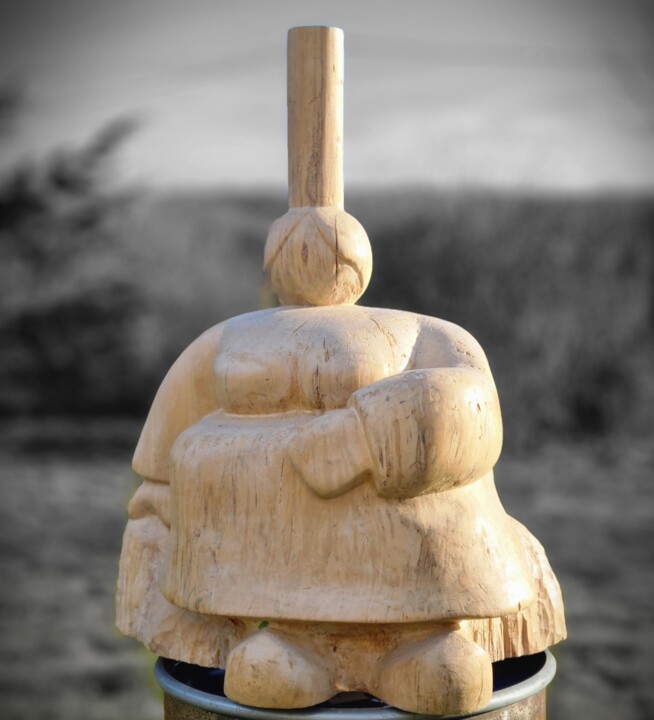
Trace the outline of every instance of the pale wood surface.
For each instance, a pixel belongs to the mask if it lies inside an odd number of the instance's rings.
[[[471,664],[480,671],[475,647],[483,648],[491,660],[535,652],[565,637],[561,594],[540,545],[529,533],[502,511],[490,470],[501,450],[501,423],[494,385],[483,351],[470,335],[451,323],[409,313],[352,306],[320,308],[279,308],[237,317],[207,332],[182,355],[160,388],[135,455],[134,468],[148,479],[132,499],[121,568],[118,620],[123,631],[141,638],[154,652],[196,663],[230,667],[230,654],[266,620],[288,643],[283,653],[277,640],[263,647],[277,648],[288,665],[288,646],[320,659],[317,695],[298,693],[298,705],[320,696],[327,676],[330,689],[366,689],[398,705],[406,702],[393,683],[378,680],[382,665],[387,679],[399,676],[384,658],[398,657],[405,678],[408,659],[397,649],[443,633],[443,622],[461,621],[460,637],[471,640]],[[291,702],[233,683],[234,698],[257,705],[252,693],[260,692],[265,705]],[[432,696],[403,707],[435,711]],[[170,458],[170,473],[161,473],[164,458]],[[329,654],[335,635],[340,652]],[[275,675],[271,688],[283,682]]]
[[[493,487],[491,469],[500,452],[501,428],[494,385],[472,338],[464,345],[461,330],[452,331],[459,343],[439,352],[456,359],[457,366],[427,372],[404,362],[411,356],[393,312],[356,307],[277,309],[228,321],[223,331],[224,352],[219,342],[215,365],[220,374],[217,391],[223,409],[204,418],[180,435],[171,451],[172,522],[171,554],[162,587],[171,602],[205,613],[310,620],[389,622],[503,615],[534,599],[531,579]],[[315,483],[342,480],[344,487],[327,504],[310,486]],[[342,448],[350,447],[355,456],[367,455],[368,467],[350,472]],[[343,435],[342,421],[351,414],[357,421],[357,434]],[[410,319],[410,333],[427,334],[419,319],[399,315],[400,321]],[[400,522],[395,521],[388,497],[402,498]],[[262,552],[255,551],[260,538],[275,535],[277,540]],[[198,518],[202,518],[202,537],[196,537]],[[291,533],[276,533],[279,526],[292,528]],[[394,349],[405,345],[407,358]],[[274,384],[267,368],[275,368]],[[340,477],[330,458],[335,455]],[[469,481],[483,478],[473,489]],[[263,418],[263,408],[275,414]]]
[[[166,657],[226,669],[226,694],[241,703],[264,707],[303,707],[320,702],[341,690],[363,690],[406,710],[424,713],[466,713],[486,705],[492,688],[491,661],[541,650],[566,636],[560,590],[541,547],[526,529],[506,514],[496,493],[492,471],[502,448],[502,420],[495,386],[483,349],[465,330],[445,321],[417,314],[352,305],[366,288],[371,268],[371,251],[364,229],[340,207],[301,207],[292,209],[272,226],[265,249],[265,267],[284,306],[233,318],[207,331],[179,357],[159,389],[136,450],[133,467],[145,480],[131,502],[120,568],[117,602],[118,627]],[[292,131],[300,149],[290,155],[306,166],[290,189],[315,187],[318,194],[300,201],[339,204],[325,189],[338,185],[340,159],[318,156],[306,147],[323,148],[324,133],[311,128],[309,95],[343,78],[334,54],[342,53],[342,36],[329,29],[292,31],[290,85],[304,109]],[[313,102],[320,116],[335,102]],[[329,65],[337,80],[322,80]]]
[[[355,303],[366,289],[371,275],[372,265],[372,253],[366,232],[357,220],[343,210],[331,207],[308,208],[293,208],[273,224],[268,235],[264,251],[264,267],[269,276],[272,288],[283,304],[318,306]]]
[[[288,32],[288,152],[289,208],[330,206],[343,209],[343,104],[344,50],[343,31],[337,28],[323,27],[297,27]]]

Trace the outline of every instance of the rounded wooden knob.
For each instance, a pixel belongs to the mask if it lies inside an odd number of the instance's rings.
[[[354,304],[365,290],[369,282],[372,268],[372,252],[366,231],[356,219],[343,210],[333,207],[305,207],[290,210],[271,225],[264,252],[264,268],[268,272],[273,290],[284,305],[311,305],[318,306],[348,304]]]

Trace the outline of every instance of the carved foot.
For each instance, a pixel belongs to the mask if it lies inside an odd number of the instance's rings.
[[[490,700],[492,692],[492,664],[487,652],[474,643],[465,639],[459,632],[451,631],[416,643],[401,646],[388,656],[381,665],[374,694],[385,702],[408,712],[433,715],[450,714],[466,714],[483,708]]]
[[[226,667],[224,692],[230,699],[245,705],[269,708],[305,708],[325,701],[337,693],[332,683],[329,671],[312,651],[298,647],[272,630],[258,631],[244,640],[230,653]]]

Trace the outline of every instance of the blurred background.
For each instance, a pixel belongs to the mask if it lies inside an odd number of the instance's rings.
[[[272,302],[260,268],[268,224],[286,210],[285,33],[291,25],[338,25],[346,32],[345,207],[368,229],[375,258],[374,278],[362,302],[440,316],[470,329],[486,350],[498,384],[505,422],[505,449],[495,474],[504,506],[540,539],[562,584],[570,638],[555,651],[560,670],[549,692],[549,718],[654,718],[654,509],[652,483],[654,476],[654,6],[644,0],[523,0],[278,2],[30,0],[0,1],[0,615],[0,703],[2,718],[97,719],[162,717],[160,698],[151,676],[152,656],[113,630],[113,595],[127,500],[139,482],[129,469],[131,453],[156,389],[174,359],[204,328]]]

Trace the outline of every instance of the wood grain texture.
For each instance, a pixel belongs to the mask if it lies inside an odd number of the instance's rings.
[[[434,697],[408,702],[388,678],[399,677],[388,658],[401,656],[402,674],[414,667],[419,687],[429,662],[407,661],[405,651],[449,630],[469,644],[470,664],[479,671],[478,647],[492,660],[540,651],[566,636],[560,591],[539,543],[505,512],[497,498],[491,470],[501,446],[501,422],[495,387],[483,351],[469,334],[451,323],[410,313],[357,306],[274,308],[234,318],[207,332],[182,355],[161,386],[136,451],[135,465],[147,479],[132,500],[121,565],[118,609],[119,627],[162,655],[200,664],[241,668],[252,653],[241,646],[265,619],[276,641],[264,645],[287,660],[296,652],[312,661],[332,689],[366,690],[413,711],[435,712]],[[233,699],[256,705],[247,679],[230,684]],[[260,704],[289,703],[260,689]],[[322,695],[323,680],[312,695],[305,687],[293,702]],[[479,686],[465,691],[469,697],[485,697],[484,672]],[[450,702],[463,706],[460,686]],[[270,677],[270,687],[278,687],[281,679]]]
[[[283,306],[235,317],[207,331],[179,357],[159,389],[135,452],[134,468],[145,480],[130,503],[119,573],[116,616],[119,628],[166,657],[226,669],[225,690],[231,699],[257,707],[304,708],[345,690],[369,692],[401,709],[424,714],[473,712],[487,704],[492,688],[491,661],[540,651],[566,636],[561,592],[540,544],[502,509],[492,474],[502,446],[502,419],[495,385],[483,349],[464,329],[445,321],[407,312],[356,306],[369,280],[373,260],[365,229],[343,210],[339,126],[342,35],[333,29],[309,28],[290,32],[289,99],[291,210],[271,226],[263,261]]]
[[[370,279],[372,268],[372,253],[366,232],[357,220],[343,210],[332,207],[293,208],[271,225],[264,251],[264,268],[268,273],[273,291],[277,294],[282,304],[322,306],[355,303],[364,292]]]
[[[327,206],[343,208],[343,111],[344,43],[342,29],[327,27],[296,27],[288,32],[288,151],[289,208]]]

